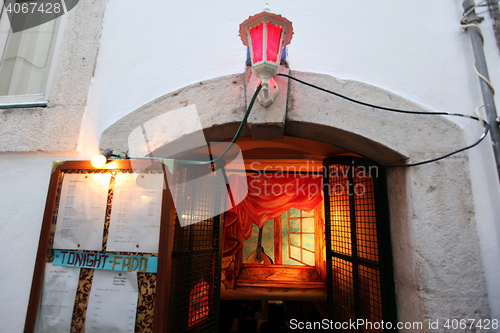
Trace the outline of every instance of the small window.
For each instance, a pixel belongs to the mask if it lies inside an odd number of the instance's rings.
[[[307,212],[293,208],[288,211],[287,225],[288,229],[288,258],[284,260],[284,264],[288,264],[289,259],[291,262],[289,264],[294,264],[293,261],[300,263],[305,265],[314,266],[315,262],[314,241],[314,235],[315,225],[314,212]]]
[[[61,23],[61,17],[34,27],[14,33],[11,28],[11,24],[2,0],[0,0],[1,5],[0,22],[0,104],[41,102],[47,100],[47,87],[50,77],[58,33]],[[32,17],[24,15],[18,15],[14,13],[13,20],[20,24],[26,24]]]
[[[319,222],[319,217],[315,215],[315,210],[308,212],[295,208],[291,208],[279,217],[268,221],[264,225],[261,232],[256,225],[252,225],[252,233],[249,239],[244,241],[244,251],[243,258],[246,258],[245,263],[255,263],[255,254],[261,248],[263,264],[269,257],[269,263],[283,265],[310,266],[315,266],[315,224]]]

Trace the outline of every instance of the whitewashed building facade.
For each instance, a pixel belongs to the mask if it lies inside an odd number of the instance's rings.
[[[29,61],[42,68],[44,77],[36,88],[22,87],[16,92],[5,90],[0,103],[0,173],[2,177],[0,221],[1,274],[0,319],[3,332],[23,332],[52,163],[58,160],[88,160],[102,149],[139,154],[128,138],[136,127],[171,111],[183,108],[196,108],[208,142],[231,140],[252,95],[246,64],[246,49],[239,37],[239,24],[252,15],[261,12],[266,3],[242,1],[178,1],[80,0],[74,8],[40,33],[52,36],[47,57],[35,56]],[[464,11],[460,1],[325,1],[275,0],[270,2],[271,12],[281,14],[293,23],[294,36],[287,50],[287,74],[365,103],[407,110],[459,113],[475,116],[475,109],[483,104],[469,34],[459,25]],[[425,322],[450,319],[500,319],[500,185],[489,136],[476,147],[433,163],[412,167],[387,168],[387,188],[397,314],[400,322]],[[474,143],[484,131],[479,122],[459,117],[412,115],[389,112],[359,105],[280,77],[280,96],[268,109],[256,104],[243,137],[259,139],[299,138],[342,148],[386,166],[433,159]],[[500,88],[500,53],[488,7],[480,6],[475,11],[486,19],[480,24],[484,38],[484,47],[492,85]],[[173,140],[196,130],[187,118],[157,128],[161,133],[150,132],[153,149],[159,150]],[[10,50],[8,21],[4,10],[0,18],[4,55]],[[35,40],[19,41],[18,50],[35,44]],[[1,75],[2,90],[7,76]],[[321,156],[321,150],[310,149]]]

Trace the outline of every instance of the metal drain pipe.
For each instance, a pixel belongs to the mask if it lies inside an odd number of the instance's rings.
[[[470,26],[465,28],[469,33],[475,59],[475,65],[477,70],[480,74],[479,77],[479,81],[483,99],[484,107],[489,127],[499,180],[500,180],[500,131],[497,112],[493,96],[494,92],[489,82],[489,76],[484,52],[483,45],[483,38],[478,25],[483,19],[476,14],[475,10],[473,10],[463,19],[462,24]],[[464,0],[462,4],[465,13],[475,6],[474,0]],[[482,75],[484,79],[480,77]]]

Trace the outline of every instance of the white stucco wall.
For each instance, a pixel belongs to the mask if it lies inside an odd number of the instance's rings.
[[[271,11],[283,15],[293,22],[295,35],[289,48],[289,62],[292,70],[329,74],[335,77],[360,81],[395,92],[432,110],[446,110],[471,113],[481,100],[472,66],[473,58],[468,37],[459,26],[462,10],[460,1],[454,0],[436,2],[431,0],[403,2],[395,0],[380,3],[367,0],[352,2],[330,1],[271,1]],[[170,2],[151,0],[140,6],[135,1],[109,0],[96,73],[89,97],[89,111],[102,113],[97,126],[99,133],[127,113],[164,94],[194,83],[224,75],[243,72],[245,49],[238,36],[239,24],[249,16],[262,10],[263,5],[257,2],[231,1],[196,1]],[[491,24],[488,19],[482,24],[486,40],[486,50],[491,68],[497,68],[500,62],[492,34]],[[492,71],[492,82],[500,81],[499,71]]]
[[[294,37],[288,48],[288,60],[291,70],[321,73],[340,78],[364,82],[392,92],[416,103],[431,111],[444,111],[474,114],[474,108],[482,103],[477,77],[472,68],[474,61],[469,35],[458,25],[463,13],[462,2],[457,0],[435,1],[430,0],[416,1],[320,1],[279,0],[270,2],[271,12],[283,15],[294,23]],[[125,115],[160,96],[197,82],[224,75],[244,72],[245,49],[238,36],[238,25],[249,16],[261,11],[264,3],[220,0],[207,2],[191,1],[178,2],[148,1],[147,5],[138,6],[135,1],[110,0],[105,19],[101,48],[95,78],[89,94],[88,116],[99,121],[85,121],[81,138],[87,137],[86,131],[98,134]],[[476,216],[493,316],[500,317],[500,288],[497,277],[500,270],[500,225],[500,193],[488,137],[481,145],[471,152],[470,163]],[[486,18],[481,25],[485,40],[484,46],[492,83],[500,87],[500,53],[496,47],[490,18],[484,6],[476,11]],[[476,122],[452,118],[450,119],[463,125],[467,141],[473,143],[482,132]],[[97,148],[82,141],[81,151],[92,153]],[[498,94],[495,102],[500,105]]]
[[[1,282],[4,287],[0,297],[0,322],[5,332],[22,332],[52,160],[89,158],[96,152],[101,133],[119,119],[158,97],[197,82],[235,73],[243,73],[246,51],[238,36],[238,25],[249,16],[261,11],[265,3],[238,0],[188,1],[149,0],[140,2],[129,0],[109,0],[105,15],[97,63],[87,99],[77,152],[69,144],[67,153],[29,152],[0,154],[0,173],[3,179],[0,189],[2,208],[0,215]],[[271,11],[282,15],[293,22],[295,34],[287,53],[291,70],[325,74],[338,78],[363,82],[389,91],[433,111],[473,113],[476,106],[482,104],[477,79],[472,67],[474,61],[468,35],[458,26],[462,13],[461,0],[316,1],[276,0],[270,2]],[[500,288],[497,277],[500,272],[500,229],[498,225],[500,214],[500,194],[488,140],[470,152],[469,161],[475,208],[475,218],[479,234],[492,315],[500,319]],[[500,57],[495,45],[489,17],[485,12],[486,21],[481,24],[485,38],[485,48],[492,83],[500,90]],[[476,122],[460,122],[464,128],[467,141],[472,142],[481,134]],[[2,272],[12,272],[16,278],[12,278]]]
[[[53,161],[77,159],[76,153],[0,153],[0,167],[1,173],[0,200],[2,209],[0,211],[0,246],[1,250],[0,277],[1,292],[0,297],[0,320],[2,332],[23,332],[24,324],[31,285],[41,226]]]

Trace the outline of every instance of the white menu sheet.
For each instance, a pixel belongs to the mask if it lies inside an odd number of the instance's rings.
[[[113,332],[128,333],[134,333],[135,329],[136,312],[138,299],[138,294],[137,273],[133,272],[124,272],[104,270],[95,270],[88,304],[85,322],[85,333],[92,333]]]
[[[106,173],[104,174],[65,174],[63,179],[58,212],[56,230],[54,240],[54,249],[102,250],[102,241],[109,185],[112,174]]]
[[[39,317],[39,328],[38,332],[43,333],[65,333],[70,332],[75,299],[79,278],[80,269],[72,267],[53,266],[52,264],[47,264],[45,268],[40,312]]]
[[[124,173],[115,175],[115,182],[107,246],[107,251],[139,252],[148,253],[158,253],[159,233],[161,217],[162,194],[164,185],[164,174],[142,174]]]

